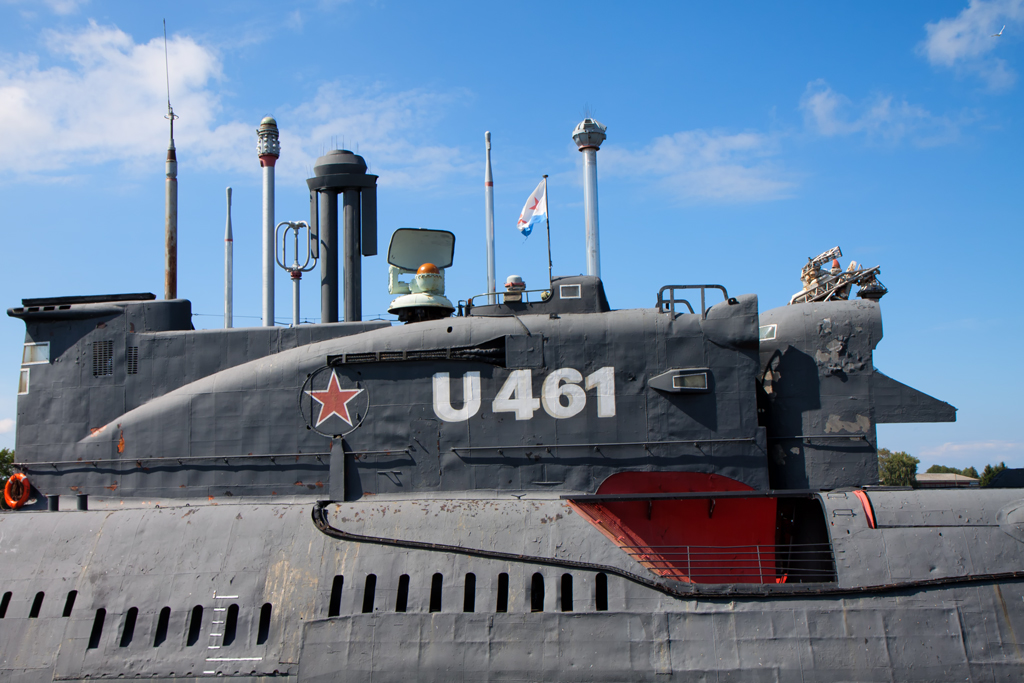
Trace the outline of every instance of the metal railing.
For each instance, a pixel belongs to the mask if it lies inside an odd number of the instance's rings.
[[[676,290],[696,289],[700,291],[701,311],[702,319],[706,317],[708,307],[706,303],[706,289],[716,289],[721,291],[726,302],[731,304],[736,303],[736,299],[730,298],[724,286],[710,284],[706,285],[667,285],[660,288],[657,299],[657,308],[659,312],[676,314],[676,304],[682,304],[686,306],[690,314],[696,313],[691,304],[685,299],[676,298],[675,294]],[[663,295],[668,291],[668,299]]]
[[[678,545],[656,546],[619,546],[632,558],[664,577],[697,583],[758,583],[835,582],[835,565],[830,543],[806,543],[808,544],[713,546],[688,546]]]

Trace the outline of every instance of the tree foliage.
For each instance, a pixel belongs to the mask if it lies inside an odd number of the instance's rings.
[[[0,450],[0,489],[6,484],[7,480],[13,472],[14,451],[8,448],[4,448]],[[0,498],[0,507],[5,508],[7,507],[1,495]]]
[[[8,477],[13,473],[14,451],[8,448],[0,449],[0,483],[5,484]]]
[[[961,469],[953,467],[940,465],[935,464],[928,468],[926,472],[931,474],[940,473],[946,473],[957,474],[977,479],[979,476],[975,467],[971,466]]]
[[[980,476],[979,485],[983,487],[988,486],[991,484],[993,478],[1000,472],[1006,469],[1005,462],[1000,462],[998,465],[994,466],[986,464]]]
[[[892,452],[887,449],[878,449],[879,480],[881,484],[887,486],[916,486],[916,481],[917,466],[920,461],[904,451]]]

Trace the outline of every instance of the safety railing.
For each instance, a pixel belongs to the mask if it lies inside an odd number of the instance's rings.
[[[657,308],[659,312],[676,314],[676,304],[686,305],[690,314],[694,314],[695,310],[688,300],[676,297],[676,290],[696,289],[700,291],[701,317],[705,319],[707,314],[706,289],[716,289],[721,291],[726,302],[731,304],[736,303],[736,299],[730,298],[724,286],[708,284],[709,285],[667,285],[660,288],[657,299]],[[667,291],[669,296],[664,296]]]
[[[696,583],[778,583],[835,582],[835,565],[831,546],[827,543],[808,543],[806,544],[714,546],[687,546],[677,545],[655,546],[621,546],[623,550],[637,561],[664,577]]]

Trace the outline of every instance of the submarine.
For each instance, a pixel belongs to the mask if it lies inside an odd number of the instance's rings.
[[[878,485],[876,424],[955,421],[956,409],[876,370],[872,353],[882,339],[880,267],[840,266],[841,249],[828,250],[801,267],[801,289],[786,306],[761,311],[756,295],[728,291],[727,284],[664,284],[639,308],[613,310],[598,274],[553,277],[538,291],[511,277],[505,289],[451,302],[443,276],[455,263],[455,233],[434,229],[397,228],[388,243],[389,285],[398,322],[359,320],[359,260],[376,252],[376,180],[360,156],[341,150],[322,156],[309,183],[311,214],[306,228],[321,262],[324,323],[195,330],[189,300],[143,293],[26,299],[6,312],[27,326],[17,407],[16,466],[0,517],[0,676],[9,681],[202,680],[275,681],[1018,681],[1024,669],[1024,493],[1020,489],[922,490]],[[581,151],[597,152],[606,129],[588,118],[575,131]],[[587,156],[587,222],[596,229],[596,167]],[[278,149],[261,138],[261,156]]]

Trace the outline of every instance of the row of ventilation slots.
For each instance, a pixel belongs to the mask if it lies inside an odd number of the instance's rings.
[[[236,638],[239,609],[238,604],[231,604],[226,610],[226,616],[219,625],[223,626],[222,646],[230,646]],[[204,608],[199,604],[192,609],[187,628],[187,646],[194,646],[200,637]],[[264,603],[260,609],[257,637],[257,645],[263,645],[268,640],[272,610],[272,603]],[[119,643],[120,647],[126,647],[133,641],[138,612],[138,608],[132,607],[126,612],[124,624]],[[160,611],[153,642],[154,647],[160,646],[167,638],[171,609],[165,606]],[[96,610],[88,646],[89,649],[97,649],[100,644],[106,613],[104,607]],[[44,592],[37,592],[29,613],[29,618],[38,618],[43,604]],[[75,589],[68,593],[63,610],[62,617],[70,617],[78,594]],[[7,591],[0,600],[0,619],[5,618],[13,594]]]
[[[544,608],[545,587],[543,574],[533,573],[530,588],[531,612],[542,612]],[[561,576],[560,609],[564,612],[571,612],[574,608],[572,574],[566,573]],[[328,610],[328,617],[339,617],[344,579],[343,575],[336,575],[333,580]],[[509,590],[509,574],[501,573],[498,578],[498,586],[495,604],[495,613],[508,612]],[[468,572],[465,577],[463,607],[463,612],[476,612],[476,575]],[[431,582],[429,605],[429,612],[442,612],[442,573],[434,573]],[[598,612],[608,610],[607,577],[605,573],[596,573],[595,607]],[[374,609],[377,576],[369,573],[365,580],[362,608],[362,613],[372,613]],[[410,578],[408,574],[402,574],[399,579],[395,604],[395,612],[407,612]]]
[[[104,376],[113,375],[114,364],[113,359],[113,341],[93,341],[93,361],[92,372],[93,376]],[[139,346],[127,346],[126,351],[126,374],[138,374],[139,352]]]

